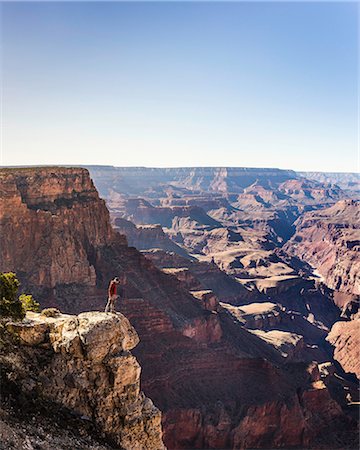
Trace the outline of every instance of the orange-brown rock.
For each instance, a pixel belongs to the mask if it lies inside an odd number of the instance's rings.
[[[136,332],[124,315],[94,312],[89,312],[75,316],[61,315],[55,318],[50,318],[34,313],[28,313],[25,321],[5,324],[10,334],[18,337],[18,345],[8,346],[0,352],[0,360],[7,373],[11,373],[11,379],[24,394],[56,404],[91,422],[120,448],[128,450],[142,450],[165,449],[162,439],[161,418],[160,412],[140,390],[140,367],[136,359],[130,352],[139,342]]]
[[[114,222],[115,228],[119,233],[126,236],[128,244],[135,247],[139,250],[144,250],[156,248],[170,252],[174,252],[186,258],[190,258],[186,251],[170,239],[164,232],[160,225],[147,225],[137,226],[128,220],[121,218],[115,218]]]
[[[360,226],[360,202],[352,200],[343,200],[328,208],[317,211],[308,212],[297,221],[295,234],[285,247],[288,252],[296,255],[312,265],[324,279],[325,283],[332,289],[351,295],[360,295]]]
[[[338,322],[334,324],[327,338],[327,339],[334,347],[334,357],[341,365],[346,372],[355,373],[358,378],[360,378],[360,319],[358,318],[347,322]]]
[[[94,262],[96,255],[95,249],[109,244],[113,234],[108,218],[109,214],[104,202],[100,199],[86,169],[66,169],[52,168],[32,169],[0,169],[0,184],[1,188],[0,199],[0,270],[4,271],[15,270],[26,275],[27,283],[52,289],[59,283],[79,283],[89,286],[96,286],[96,276]]]
[[[1,171],[2,203],[8,203],[6,211],[0,211],[1,247],[0,269],[17,271],[23,286],[36,292],[43,306],[58,306],[63,312],[74,313],[104,308],[109,279],[122,273],[127,273],[126,296],[116,307],[124,313],[139,334],[140,343],[133,351],[142,368],[142,389],[163,413],[164,441],[169,448],[239,447],[247,442],[255,444],[269,442],[273,445],[287,445],[306,446],[310,438],[316,438],[316,428],[312,425],[320,420],[326,421],[329,416],[317,411],[316,422],[310,407],[299,401],[300,414],[307,418],[307,432],[291,435],[291,416],[284,420],[281,412],[290,408],[299,392],[305,392],[313,388],[305,364],[294,366],[285,359],[277,349],[245,328],[224,308],[217,307],[213,310],[206,306],[206,299],[195,298],[174,276],[164,273],[136,249],[127,246],[126,239],[111,229],[109,217],[103,201],[99,198],[85,169],[43,169]],[[245,421],[255,422],[257,414],[277,410],[270,422],[278,431],[269,434],[268,427],[260,425],[256,434],[247,441]],[[330,402],[326,404],[336,417],[342,417],[342,412]],[[13,233],[20,230],[22,239],[11,245]],[[53,179],[56,186],[64,186],[65,194],[58,188],[52,187]],[[33,242],[33,253],[28,242]],[[73,179],[76,188],[70,187]],[[54,193],[47,197],[47,190]]]
[[[212,290],[219,300],[228,302],[234,304],[242,304],[246,298],[250,298],[255,301],[258,297],[258,292],[250,292],[243,287],[240,283],[223,271],[213,262],[199,261],[195,259],[184,258],[172,252],[166,252],[156,249],[141,252],[159,268],[165,272],[171,274],[177,278],[185,288],[191,291],[202,290]]]

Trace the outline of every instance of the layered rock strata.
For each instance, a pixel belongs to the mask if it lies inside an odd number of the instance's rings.
[[[194,293],[195,297],[173,276],[159,270],[136,249],[127,245],[126,239],[111,229],[108,211],[94,189],[87,172],[83,169],[48,169],[1,172],[0,182],[6,189],[1,201],[6,205],[5,213],[1,210],[2,241],[5,251],[1,254],[0,269],[17,271],[24,287],[36,292],[43,306],[58,306],[62,311],[72,313],[104,308],[108,283],[113,276],[126,273],[125,297],[117,306],[129,319],[139,334],[141,342],[133,351],[142,367],[142,388],[163,413],[164,441],[167,448],[235,448],[265,446],[309,446],[320,435],[326,436],[330,448],[334,447],[336,423],[341,422],[347,430],[351,425],[326,388],[315,384],[311,374],[307,372],[307,363],[291,365],[279,350],[241,325],[227,310],[219,306],[210,293]],[[64,199],[56,186],[65,182],[57,180],[63,176],[80,182],[74,192],[65,189]],[[11,243],[11,235],[20,228],[23,239],[13,247]],[[291,420],[294,410],[298,419],[295,433]],[[78,261],[82,271],[69,270],[68,266],[75,267]],[[56,260],[55,273],[50,270],[52,258]],[[92,271],[92,276],[83,281],[84,272]],[[273,411],[271,424],[265,412]],[[55,194],[47,197],[46,190],[54,190]],[[32,254],[29,243],[32,239],[35,243]],[[10,212],[16,204],[21,212]],[[254,429],[256,417],[262,425]],[[43,285],[39,274],[45,273]],[[324,411],[318,409],[319,398]],[[241,292],[236,301],[241,304]]]
[[[83,169],[38,168],[40,169],[0,169],[0,184],[1,188],[0,199],[0,271],[15,270],[23,275],[22,280],[26,284],[52,289],[58,284],[80,283],[87,286],[95,286],[96,282],[95,263],[96,253],[95,249],[109,244],[114,236],[108,219],[109,215],[104,201],[100,199],[87,171]]]
[[[326,339],[334,346],[334,357],[342,366],[346,372],[354,373],[360,380],[360,318],[359,318],[346,322],[339,322],[335,323]]]
[[[352,200],[343,200],[328,208],[306,213],[296,222],[296,233],[286,245],[284,250],[299,257],[315,267],[326,284],[331,288],[349,295],[360,295],[360,202]]]
[[[14,346],[0,355],[7,372],[12,374],[12,378],[26,394],[52,402],[95,424],[99,430],[120,448],[130,450],[163,449],[160,411],[153,404],[140,390],[140,367],[136,359],[130,352],[139,342],[138,335],[127,319],[119,313],[111,314],[89,312],[74,316],[61,315],[55,318],[48,318],[36,313],[28,313],[24,321],[16,323],[10,322],[6,324],[7,331],[18,338],[18,346]]]
[[[114,221],[115,229],[121,234],[126,236],[128,244],[135,247],[139,250],[144,250],[156,248],[170,252],[174,252],[186,258],[190,258],[186,251],[171,240],[169,238],[164,232],[160,225],[137,226],[128,220],[121,218],[116,218]]]
[[[126,192],[132,195],[141,196],[142,193],[147,192],[149,196],[155,197],[164,192],[169,186],[177,188],[183,192],[190,191],[235,192],[239,193],[246,187],[257,181],[271,182],[276,185],[289,179],[297,178],[296,172],[289,170],[231,167],[227,168],[215,167],[175,168],[152,168],[136,167],[88,166],[92,176],[102,196],[107,197],[111,189],[120,192]]]

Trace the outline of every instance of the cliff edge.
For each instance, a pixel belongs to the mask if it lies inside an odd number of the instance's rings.
[[[48,317],[35,313],[28,313],[23,322],[8,322],[4,324],[8,339],[3,343],[0,354],[3,391],[11,381],[27,397],[55,405],[81,419],[92,423],[103,438],[117,448],[132,450],[163,449],[161,425],[161,413],[154,405],[140,390],[140,366],[135,358],[130,352],[139,342],[138,335],[127,319],[121,313],[111,314],[96,312],[87,312],[76,316],[60,314],[56,317]]]

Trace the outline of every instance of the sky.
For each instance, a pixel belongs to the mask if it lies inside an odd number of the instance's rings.
[[[1,88],[2,131],[0,165],[67,164],[94,164],[159,167],[218,166],[272,167],[309,171],[359,171],[359,5],[355,2],[148,2],[14,3],[1,3]]]

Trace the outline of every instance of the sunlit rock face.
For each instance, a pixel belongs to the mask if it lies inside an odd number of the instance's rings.
[[[53,289],[58,283],[79,283],[89,286],[95,286],[96,278],[94,263],[97,248],[108,245],[112,237],[112,231],[108,219],[108,212],[104,202],[100,199],[86,169],[38,168],[40,169],[0,169],[0,270],[4,271],[16,269],[20,273],[24,274],[22,281],[28,284]]]
[[[360,202],[353,200],[343,200],[328,208],[306,213],[296,222],[296,233],[286,245],[286,249],[289,253],[294,254],[316,267],[319,273],[329,287],[344,294],[353,295],[360,295]]]
[[[346,372],[354,373],[360,379],[360,318],[359,316],[348,322],[340,322],[335,323],[326,339],[334,346],[334,357],[342,366]]]
[[[154,405],[140,390],[140,366],[136,359],[130,352],[139,342],[138,334],[122,314],[109,314],[97,312],[87,312],[77,316],[61,315],[54,318],[48,318],[36,313],[29,313],[23,322],[6,324],[7,331],[18,337],[18,345],[9,349],[5,359],[8,371],[11,369],[19,388],[29,395],[53,402],[66,408],[75,414],[95,423],[99,430],[121,448],[129,450],[142,450],[163,449],[161,422],[161,413]]]

